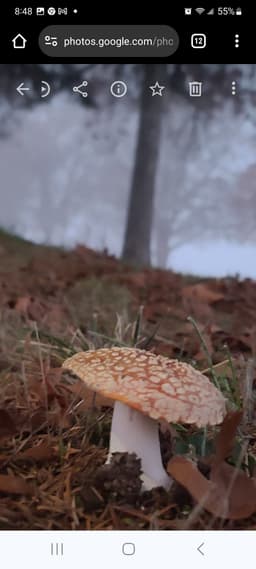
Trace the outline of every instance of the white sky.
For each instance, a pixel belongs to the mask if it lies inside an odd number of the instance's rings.
[[[210,242],[189,244],[183,246],[174,251],[169,261],[170,267],[177,272],[181,272],[203,276],[221,277],[228,276],[235,276],[239,275],[240,278],[251,278],[256,279],[256,265],[255,261],[256,255],[256,246],[248,244],[238,245],[240,244],[224,241],[218,241],[216,242]]]

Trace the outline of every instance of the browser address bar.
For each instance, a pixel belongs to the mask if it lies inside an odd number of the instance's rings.
[[[179,38],[177,33],[172,27],[165,25],[149,25],[119,26],[99,25],[95,26],[91,25],[51,25],[43,29],[39,36],[39,47],[44,54],[53,57],[133,57],[166,57],[170,56],[177,50],[179,43]]]

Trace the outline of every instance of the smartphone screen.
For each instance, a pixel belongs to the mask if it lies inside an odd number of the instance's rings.
[[[189,2],[170,7],[168,16],[147,18],[154,24],[95,24],[88,24],[87,8],[73,2],[17,4],[3,7],[0,74],[0,322],[0,540],[3,557],[9,565],[68,567],[75,561],[93,566],[153,567],[159,560],[212,567],[228,561],[240,568],[244,551],[252,551],[256,516],[255,388],[255,315],[256,284],[255,247],[256,164],[255,157],[256,129],[255,113],[256,69],[249,25],[254,9],[233,3],[227,6]]]

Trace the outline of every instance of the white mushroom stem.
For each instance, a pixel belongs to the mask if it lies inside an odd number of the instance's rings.
[[[114,407],[110,439],[110,445],[107,463],[110,462],[112,454],[116,452],[122,452],[135,453],[141,460],[143,486],[143,490],[149,490],[154,487],[161,486],[167,490],[170,488],[172,480],[167,474],[163,466],[161,456],[158,426],[157,421],[120,402],[116,401]]]

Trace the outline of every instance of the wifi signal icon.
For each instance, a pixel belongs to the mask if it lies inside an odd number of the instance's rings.
[[[195,9],[195,10],[199,15],[203,14],[203,13],[205,10],[205,8],[199,8],[201,7]]]

